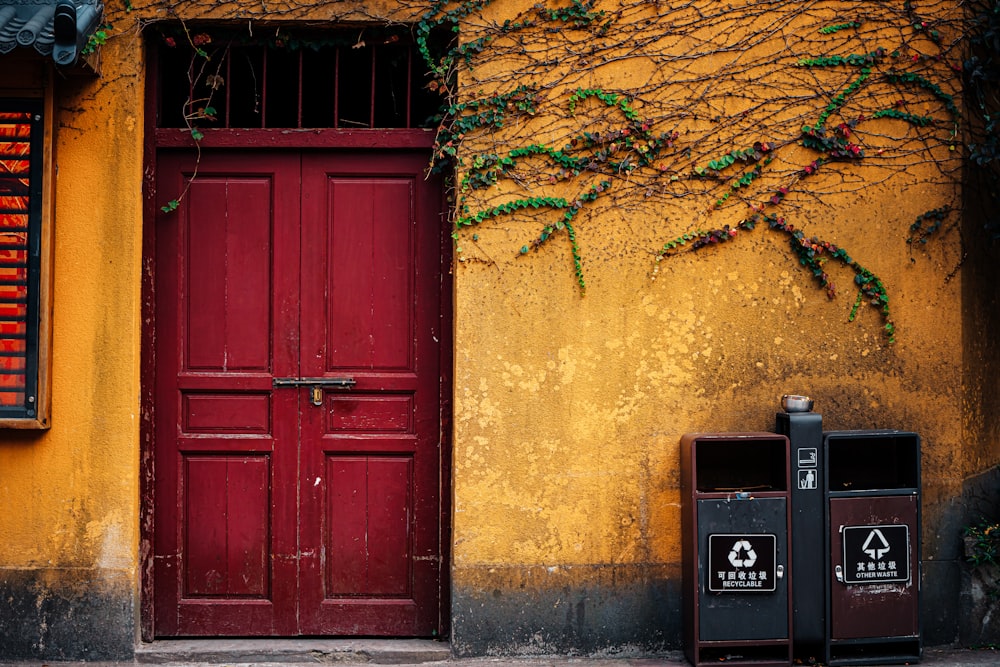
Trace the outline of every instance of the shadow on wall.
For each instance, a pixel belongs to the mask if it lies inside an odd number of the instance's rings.
[[[961,645],[972,647],[995,646],[1000,643],[1000,529],[1000,469],[996,467],[967,482],[962,505],[965,514],[961,558],[961,587],[959,605],[960,620],[959,641]]]

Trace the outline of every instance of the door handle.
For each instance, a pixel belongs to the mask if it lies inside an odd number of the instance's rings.
[[[322,377],[316,378],[273,378],[273,387],[277,388],[284,387],[298,387],[305,386],[310,388],[310,402],[315,406],[320,407],[323,403],[323,387],[331,387],[349,389],[356,385],[356,381],[352,378]]]

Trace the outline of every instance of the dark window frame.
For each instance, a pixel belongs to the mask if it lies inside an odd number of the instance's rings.
[[[47,98],[35,97],[0,96],[0,112],[30,114],[26,124],[30,127],[28,163],[27,215],[26,240],[23,246],[11,245],[7,249],[26,251],[22,262],[0,259],[0,267],[16,270],[22,266],[25,270],[24,352],[10,355],[24,358],[24,380],[23,399],[15,405],[0,404],[0,428],[45,429],[50,427],[50,396],[48,363],[51,358],[50,313],[50,280],[47,275],[51,268],[51,205],[45,205],[51,194],[51,181],[47,172],[51,164],[50,106]],[[0,325],[7,323],[20,324],[22,317],[0,315]],[[21,333],[0,333],[0,341],[21,339]],[[20,286],[20,281],[0,279],[0,286]],[[0,371],[8,376],[13,371]],[[4,140],[0,136],[0,148]]]

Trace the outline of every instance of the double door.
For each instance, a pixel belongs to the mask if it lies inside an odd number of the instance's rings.
[[[446,465],[441,432],[441,206],[439,185],[424,178],[426,156],[420,153],[218,151],[163,153],[157,161],[157,207],[178,199],[177,210],[158,213],[155,232],[155,404],[153,568],[154,632],[158,635],[339,635],[430,636],[442,630],[442,476]]]

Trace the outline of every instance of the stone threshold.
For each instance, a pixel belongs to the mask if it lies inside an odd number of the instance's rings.
[[[426,639],[258,639],[197,639],[186,638],[158,640],[138,645],[135,651],[135,663],[151,665],[187,663],[218,664],[285,663],[402,665],[444,661],[451,659],[450,645],[446,642]]]

